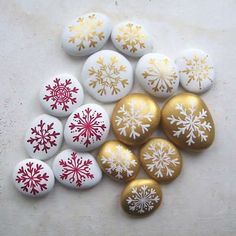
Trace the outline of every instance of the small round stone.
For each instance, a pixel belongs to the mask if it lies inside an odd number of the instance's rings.
[[[60,120],[52,116],[44,114],[42,114],[34,119],[29,126],[26,132],[24,143],[25,148],[27,153],[33,158],[39,159],[42,160],[46,160],[50,158],[58,152],[61,146],[63,138],[63,128],[62,124]]]
[[[60,74],[51,78],[45,83],[43,85],[40,92],[40,102],[45,111],[51,115],[59,117],[64,117],[69,115],[77,108],[83,103],[84,98],[84,94],[83,89],[81,85],[77,79],[73,76],[68,74]]]
[[[119,101],[116,105],[113,111],[112,116],[112,124],[113,130],[117,138],[122,142],[129,145],[138,145],[144,143],[151,135],[158,126],[160,121],[160,109],[156,102],[149,96],[141,93],[134,93],[126,96]]]
[[[136,68],[135,74],[141,86],[149,93],[155,96],[164,98],[168,97],[172,95],[177,91],[179,84],[179,77],[177,69],[175,63],[171,59],[164,55],[156,53],[150,53],[143,56],[138,62]]]
[[[183,88],[188,91],[190,92],[197,93],[201,93],[205,92],[210,89],[215,79],[215,75],[214,68],[212,60],[208,54],[201,50],[197,49],[190,49],[192,50],[188,50],[184,51],[180,57],[176,59],[176,63],[179,71],[180,78],[180,82]]]
[[[50,167],[45,163],[39,160],[33,159],[25,159],[17,164],[14,169],[13,174],[13,179],[15,186],[16,187],[18,191],[27,196],[34,197],[39,197],[43,196],[51,191],[54,185],[55,180],[54,177],[53,173]]]
[[[100,106],[96,104],[85,104],[80,107],[71,114],[68,119],[65,126],[64,135],[65,140],[68,145],[72,148],[79,151],[83,152],[93,150],[99,146],[105,141],[110,129],[110,122],[109,117],[106,111]]]
[[[111,140],[113,141],[108,141],[103,144],[98,153],[97,158],[98,163],[101,168],[108,176],[114,180],[122,182],[126,182],[135,179],[139,171],[140,165],[137,157],[126,146],[120,142],[115,140]]]
[[[102,50],[90,56],[84,64],[82,72],[82,76],[83,84],[89,94],[97,100],[105,103],[117,101],[129,93],[132,88],[133,84],[133,70],[131,65],[129,61],[125,57],[118,53],[114,51],[110,50]]]
[[[78,153],[70,149],[67,149],[58,154],[55,159],[53,163],[53,171],[56,178],[60,183],[67,187],[75,189],[87,189],[92,187],[98,184],[102,177],[102,173],[95,159],[91,154],[87,153]]]
[[[127,55],[133,57],[140,57],[146,54],[151,52],[153,49],[153,43],[150,35],[143,26],[134,22],[129,21],[125,21],[120,23],[113,28],[111,36],[111,39],[114,45],[118,50]]]
[[[151,179],[138,179],[131,181],[124,189],[121,195],[121,205],[125,212],[132,215],[137,216],[146,216],[150,214],[156,210],[160,205],[162,200],[162,194],[161,189],[158,183],[155,181]]]
[[[161,138],[152,138],[141,148],[140,155],[140,160],[145,172],[159,183],[168,183],[174,180],[180,174],[182,167],[182,158],[180,153],[176,147],[173,144],[166,140]]]
[[[84,56],[89,55],[101,49],[105,44],[110,36],[112,27],[109,18],[103,14],[99,13],[89,13],[78,17],[72,21],[69,25],[65,27],[62,36],[62,45],[64,49],[69,55],[76,56]]]

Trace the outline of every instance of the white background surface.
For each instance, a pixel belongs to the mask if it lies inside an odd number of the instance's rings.
[[[223,236],[236,235],[236,196],[235,115],[236,75],[235,77],[236,56],[236,1],[232,0],[215,1],[211,0],[193,1],[153,1],[123,1],[119,0],[75,1],[28,1],[0,0],[1,13],[0,18],[0,67],[1,77],[0,150],[1,154],[0,171],[1,181],[0,208],[0,236],[19,236],[34,236],[43,235],[47,236],[74,235],[134,235],[203,236]],[[71,73],[79,78],[84,59],[75,59],[67,56],[61,48],[60,37],[63,26],[73,18],[90,11],[97,11],[107,14],[114,24],[127,19],[133,19],[143,23],[151,32],[155,41],[155,47],[154,51],[162,53],[174,58],[184,49],[194,47],[205,50],[213,57],[217,73],[217,80],[213,88],[207,93],[202,96],[213,115],[216,127],[216,138],[212,147],[204,152],[197,154],[183,152],[184,164],[182,174],[171,184],[162,186],[163,194],[163,202],[161,206],[154,214],[147,218],[135,219],[128,216],[121,209],[119,203],[119,197],[124,185],[116,183],[105,177],[99,185],[88,191],[78,192],[69,190],[57,183],[53,191],[46,197],[42,199],[28,199],[18,193],[12,184],[11,179],[12,170],[15,164],[27,157],[22,144],[24,133],[29,122],[36,116],[43,112],[38,101],[38,96],[41,84],[53,74],[65,72]],[[111,113],[114,104],[103,106]],[[135,83],[134,91],[141,91],[137,83]],[[86,94],[86,103],[93,100]],[[139,177],[146,177],[142,170]],[[105,48],[113,48],[110,42]],[[137,60],[132,60],[134,67]]]

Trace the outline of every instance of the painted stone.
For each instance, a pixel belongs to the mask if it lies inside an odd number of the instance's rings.
[[[53,171],[56,178],[60,183],[67,187],[75,189],[87,189],[92,187],[98,184],[102,177],[102,173],[95,159],[91,154],[87,153],[78,153],[70,149],[67,149],[58,154],[55,159],[53,163]]]
[[[108,141],[104,143],[100,149],[98,154],[97,156],[97,160],[99,165],[103,171],[105,173],[111,178],[118,181],[122,182],[126,182],[134,179],[137,175],[139,171],[140,165],[137,157],[124,145],[121,142],[114,140],[110,141]]]
[[[30,157],[42,160],[46,160],[50,158],[58,152],[61,146],[63,138],[63,128],[62,124],[60,120],[52,116],[44,114],[42,114],[34,119],[27,129],[24,142],[25,149],[27,153],[28,153]]]
[[[127,184],[127,185],[124,189],[121,195],[121,205],[125,212],[132,215],[137,216],[146,216],[152,213],[160,206],[162,199],[162,194],[161,189],[158,183],[155,181],[151,179],[136,179]]]
[[[207,148],[212,144],[214,140],[215,132],[214,123],[210,112],[207,106],[199,96],[189,93],[182,93],[173,97],[167,101],[162,110],[162,117],[161,121],[163,129],[165,133],[172,142],[181,148],[194,151],[201,150]]]
[[[160,109],[156,102],[149,96],[141,93],[134,93],[126,96],[119,101],[116,105],[113,111],[112,116],[112,124],[113,130],[117,138],[124,143],[130,145],[138,145],[144,143],[150,136],[158,126],[160,119]]]
[[[133,70],[131,65],[129,61],[122,55],[114,51],[110,50],[102,50],[90,56],[85,63],[82,72],[82,76],[83,84],[89,94],[97,100],[105,103],[117,101],[129,93],[132,88],[133,84]]]

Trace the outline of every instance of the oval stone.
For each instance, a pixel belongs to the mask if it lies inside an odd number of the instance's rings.
[[[182,167],[182,158],[180,153],[176,147],[170,142],[164,139],[160,138],[152,138],[141,148],[140,155],[140,159],[142,166],[147,174],[154,179],[159,183],[168,183],[174,180],[180,174]]]
[[[113,141],[108,141],[103,144],[98,153],[97,158],[99,165],[103,171],[105,173],[114,180],[116,180],[122,182],[126,182],[134,179],[137,175],[139,171],[140,165],[137,157],[126,146],[120,142],[115,140],[111,140]]]
[[[195,94],[187,93],[183,93],[173,97],[167,101],[162,110],[162,116],[161,121],[163,129],[165,133],[171,141],[181,148],[194,151],[201,150],[207,148],[212,144],[214,140],[215,132],[214,123],[210,112],[208,108],[201,98]]]
[[[151,179],[138,179],[131,181],[124,189],[121,195],[121,205],[125,212],[132,215],[139,216],[144,216],[148,215],[153,212],[160,206],[162,199],[162,194],[161,189],[158,183],[155,181]]]

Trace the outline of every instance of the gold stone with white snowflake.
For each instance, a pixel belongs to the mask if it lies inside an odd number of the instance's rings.
[[[212,60],[208,54],[201,50],[197,49],[191,49],[183,52],[181,56],[180,56],[176,59],[176,63],[179,71],[180,78],[180,82],[183,88],[190,92],[197,93],[201,93],[205,92],[210,89],[215,79],[214,67],[213,64]]]
[[[89,55],[101,49],[105,44],[109,38],[111,31],[112,26],[110,21],[108,17],[103,14],[94,12],[95,13],[90,13],[80,16],[75,19],[65,27],[62,36],[62,45],[64,49],[69,55],[76,56],[84,56]]]
[[[177,91],[179,84],[179,78],[178,71],[175,64],[171,59],[164,55],[156,53],[150,53],[145,55],[138,61],[135,72],[135,75],[139,82],[142,87],[149,93],[157,97],[164,97],[162,98],[168,97],[172,95]]]
[[[150,96],[140,93],[133,93],[126,96],[119,101],[116,105],[113,111],[111,123],[112,123],[113,130],[117,138],[124,143],[130,145],[138,145],[144,143],[150,136],[158,126],[160,121],[160,113],[161,115],[160,109],[158,105]]]
[[[182,167],[182,158],[180,153],[176,147],[170,142],[164,139],[160,138],[152,138],[141,148],[140,155],[140,160],[145,172],[159,183],[167,183],[172,181],[180,174]]]
[[[143,26],[134,22],[129,21],[125,21],[120,23],[113,28],[111,36],[111,39],[115,47],[120,51],[125,54],[129,56],[136,57],[140,57],[152,51],[153,49],[153,42],[150,35]]]
[[[89,94],[97,100],[104,103],[117,101],[129,93],[132,88],[133,84],[133,71],[132,67],[130,63],[124,56],[117,52],[110,50],[102,50],[90,56],[86,61],[83,67],[82,72],[82,78],[83,84]]]
[[[111,140],[104,143],[100,149],[98,154],[97,156],[97,160],[102,170],[110,177],[115,180],[122,182],[126,182],[134,179],[137,175],[139,171],[140,165],[138,159],[125,145],[120,142],[115,140]]]
[[[143,216],[148,215],[154,211],[160,206],[162,199],[162,194],[161,189],[158,183],[155,181],[151,179],[138,179],[131,181],[124,189],[121,195],[121,205],[125,212],[132,215],[139,216]]]
[[[162,110],[162,117],[161,121],[163,129],[165,133],[171,141],[181,148],[194,151],[205,149],[209,147],[213,143],[214,139],[215,133],[214,123],[210,112],[207,106],[202,99],[198,96],[194,94],[190,93],[182,93],[173,97],[167,101]]]

